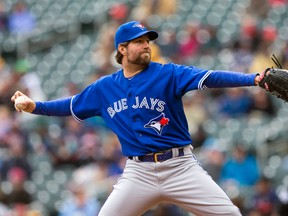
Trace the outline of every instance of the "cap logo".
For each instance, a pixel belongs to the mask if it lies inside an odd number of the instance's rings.
[[[142,24],[140,23],[136,23],[131,27],[137,27],[141,29],[142,30],[146,29],[144,28],[146,27]]]
[[[141,22],[137,21],[133,21],[122,24],[119,28],[118,28],[115,34],[114,41],[114,45],[117,51],[119,44],[129,41],[130,41],[136,38],[138,38],[146,34],[150,38],[148,39],[153,40],[157,38],[158,37],[158,33],[157,32],[152,30],[148,31],[144,25]]]

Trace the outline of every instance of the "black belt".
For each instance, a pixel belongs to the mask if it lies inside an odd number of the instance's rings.
[[[145,155],[136,157],[140,161],[143,162],[162,162],[167,160],[173,158],[173,151],[172,153],[172,149],[169,150],[164,152],[159,152],[152,154]],[[185,156],[184,155],[184,148],[179,148],[178,151],[179,154],[176,156],[174,156],[175,157]],[[132,160],[135,158],[135,157],[131,156],[127,157]]]

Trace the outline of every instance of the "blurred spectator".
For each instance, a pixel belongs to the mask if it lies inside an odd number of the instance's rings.
[[[231,89],[226,89],[225,93],[221,96],[218,99],[218,103],[219,109],[218,109],[221,118],[225,117],[226,118],[237,118],[242,117],[246,115],[250,112],[251,105],[252,103],[252,99],[249,93],[250,92],[245,89],[241,88],[229,88]]]
[[[248,73],[252,60],[253,60],[252,39],[248,38],[240,38],[233,43],[232,52],[233,58],[233,62],[229,69],[233,71],[241,71],[246,72]]]
[[[281,66],[284,68],[288,68],[288,41],[286,41],[285,45],[284,45],[282,50],[281,51],[280,56],[281,54],[280,58],[280,62],[284,65]]]
[[[270,5],[270,6],[274,7],[283,6],[283,5],[288,4],[288,1],[286,0],[268,0],[268,1]]]
[[[6,11],[5,9],[5,5],[3,1],[1,0],[0,3],[0,32],[3,32],[7,30],[7,16],[8,16]]]
[[[4,74],[8,69],[5,59],[4,60],[2,56],[0,56],[0,73],[1,77],[3,72]]]
[[[103,200],[101,203],[103,204],[106,199],[111,192],[113,188],[113,186],[116,182],[119,175],[117,175],[109,176],[110,171],[109,170],[109,161],[104,158],[97,160],[97,162],[84,165],[74,170],[71,178],[73,182],[74,182],[78,185],[82,185],[85,189],[87,196],[92,197],[90,196],[94,197],[99,196],[99,197],[103,196]]]
[[[0,204],[4,204],[6,197],[6,195],[4,191],[3,190],[3,185],[4,184],[0,185]],[[5,209],[5,207],[8,208],[8,206],[4,206],[4,205],[0,207],[0,209],[3,209],[1,208]],[[2,181],[1,182],[2,184]],[[0,211],[1,213],[1,210]]]
[[[124,23],[127,18],[128,14],[128,10],[129,10],[128,6],[124,3],[116,3],[114,4],[113,4],[110,8],[108,13],[111,19],[114,20],[115,20],[121,23]]]
[[[80,92],[80,89],[78,85],[70,81],[68,82],[66,82],[65,85],[65,89],[64,93],[65,91],[64,95],[61,96],[63,97],[67,97],[71,95],[78,94],[76,93]]]
[[[117,176],[121,175],[126,162],[126,158],[123,156],[122,156],[120,144],[116,135],[110,132],[106,139],[104,144],[102,148],[103,148],[103,152],[102,155],[105,160],[106,160],[107,166],[107,175],[110,176]]]
[[[257,21],[256,17],[251,16],[247,15],[242,20],[240,24],[240,37],[236,39],[239,40],[249,40],[253,42],[251,43],[255,42],[255,38],[258,38],[259,31],[258,30]]]
[[[177,1],[175,0],[140,0],[137,6],[133,8],[131,12],[131,17],[135,20],[139,20],[137,21],[143,22],[152,15],[160,16],[160,17],[164,18],[174,14],[177,12]]]
[[[7,215],[8,216],[12,214],[12,212],[7,206],[0,202],[0,215],[6,216]]]
[[[109,7],[107,20],[105,23],[101,23],[101,27],[98,31],[96,42],[94,46],[95,47],[92,51],[92,60],[97,68],[97,70],[101,70],[101,72],[105,72],[105,74],[109,74],[119,67],[116,62],[114,56],[116,54],[114,44],[113,42],[114,38],[114,33],[117,29],[119,25],[125,22],[129,15],[129,9],[128,4],[124,2],[122,3],[115,2]]]
[[[14,66],[14,71],[13,71],[19,78],[17,85],[18,83],[18,88],[22,89],[24,91],[29,95],[37,100],[41,100],[46,98],[41,85],[41,81],[39,77],[36,72],[31,70],[30,64],[26,57],[22,57],[24,58],[18,58],[15,63]]]
[[[250,74],[251,73],[256,71],[260,71],[260,72],[266,68],[270,68],[273,63],[272,64],[270,57],[271,57],[270,53],[271,54],[270,50],[263,44],[261,44],[258,51],[255,53],[249,69]]]
[[[8,147],[7,142],[7,134],[9,134],[9,131],[12,130],[13,126],[15,122],[13,122],[12,114],[8,106],[0,105],[0,123],[1,121],[0,128],[0,148],[4,148],[6,149]],[[4,159],[5,153],[2,158],[1,156],[0,159],[1,157],[0,162],[1,162]],[[0,167],[1,167],[1,163],[0,163]],[[0,152],[3,153],[4,151]]]
[[[255,191],[251,198],[252,199],[248,201],[248,209],[250,209],[250,211],[255,211],[259,212],[261,216],[279,216],[278,211],[280,202],[275,192],[274,188],[273,188],[269,179],[265,177],[261,177],[255,186]]]
[[[153,14],[159,15],[163,17],[167,17],[172,15],[176,13],[177,11],[177,0],[150,0],[148,1],[154,2],[155,6],[154,4],[153,10]]]
[[[193,23],[189,22],[188,24],[187,22],[183,30],[183,32],[184,36],[180,42],[179,53],[179,57],[182,61],[184,63],[198,53],[200,45],[200,44],[197,38],[197,32],[198,32],[200,27],[198,23]]]
[[[36,100],[40,100],[45,99],[45,96],[42,89],[40,80],[37,74],[31,71],[28,60],[25,58],[20,58],[13,62],[13,66],[7,66],[5,62],[2,62],[2,70],[1,67],[1,60],[0,63],[0,77],[4,79],[0,80],[1,87],[0,85],[0,103],[11,104],[11,94],[16,91],[20,89],[28,95],[37,98]],[[22,115],[17,117],[21,120],[28,120],[35,119],[35,116],[29,115]]]
[[[162,63],[164,64],[168,62],[167,61],[162,55],[160,48],[157,44],[153,43],[152,45],[151,43],[151,61]]]
[[[200,152],[202,160],[201,159],[202,166],[208,173],[213,179],[215,182],[219,183],[221,174],[221,172],[224,162],[225,158],[224,155],[224,151],[219,144],[219,140],[215,138],[211,137],[210,137],[205,140],[201,149]]]
[[[273,117],[277,112],[275,105],[273,102],[271,95],[267,94],[267,92],[263,91],[261,90],[263,89],[254,89],[256,90],[250,92],[252,92],[252,99],[251,114],[257,114],[255,113],[262,115],[263,118],[267,116],[268,117]]]
[[[221,47],[221,44],[219,40],[218,41],[217,33],[218,29],[216,27],[209,25],[204,25],[199,30],[196,35],[197,40],[200,44],[199,50],[201,54],[207,55],[208,54],[214,54],[218,52]]]
[[[36,26],[36,20],[34,16],[27,7],[26,3],[20,0],[13,5],[12,10],[9,15],[8,18],[8,28],[10,32],[19,34],[24,35],[25,35],[31,32]]]
[[[225,161],[223,167],[220,178],[220,183],[225,189],[225,185],[233,184],[241,190],[241,188],[250,187],[255,185],[259,178],[260,172],[260,167],[259,167],[257,159],[254,154],[250,153],[245,147],[244,145],[238,144],[233,148],[232,156],[228,155],[228,157]]]
[[[42,131],[43,144],[46,150],[51,158],[52,162],[55,167],[61,166],[67,164],[77,166],[76,154],[80,146],[80,141],[81,137],[85,130],[82,124],[77,123],[74,119],[70,118],[66,118],[59,124],[63,124],[63,130],[59,127],[50,125],[50,128],[47,130]]]
[[[195,134],[201,135],[201,126],[203,122],[207,119],[208,115],[205,105],[207,104],[205,104],[207,97],[204,92],[198,91],[199,92],[188,93],[183,97],[183,101],[184,107],[186,113],[188,124],[189,129],[189,133],[193,136],[198,136]],[[196,142],[198,141],[194,139],[196,147],[199,146]],[[199,142],[201,142],[201,137],[197,137]]]
[[[81,216],[94,216],[98,215],[100,209],[100,205],[98,201],[93,197],[88,197],[84,187],[82,185],[72,182],[69,187],[72,194],[71,193],[72,196],[66,199],[62,204],[60,208],[59,216],[70,216],[74,215]]]
[[[115,52],[114,42],[110,42],[114,40],[114,34],[119,24],[115,21],[111,21],[111,22],[104,24],[99,31],[97,41],[94,46],[95,46],[94,50],[92,50],[92,61],[96,67],[96,68],[101,70],[102,72],[105,68],[105,73],[108,74],[112,72],[116,69],[116,62],[114,57],[116,53]]]
[[[248,6],[246,11],[249,15],[259,19],[259,20],[264,19],[267,17],[267,14],[269,10],[269,1],[265,0],[266,1],[252,0],[251,0],[249,6]]]
[[[207,138],[208,135],[207,134],[203,126],[203,123],[199,123],[196,127],[197,128],[193,128],[193,132],[191,131],[190,130],[190,134],[192,138],[193,142],[193,146],[196,150],[196,148],[202,147],[203,144]]]
[[[31,179],[32,169],[32,167],[29,162],[27,158],[28,147],[26,141],[27,143],[26,137],[21,134],[21,132],[16,130],[12,130],[7,132],[6,137],[4,141],[5,141],[8,148],[8,151],[6,156],[1,167],[1,174],[2,180],[7,180],[9,176],[9,172],[16,167],[21,168],[25,174],[26,179]]]
[[[256,52],[254,53],[254,57],[251,63],[251,66],[249,70],[251,73],[256,71],[260,72],[266,68],[270,68],[273,63],[271,60],[271,51],[273,43],[278,34],[275,28],[271,26],[265,26],[261,31],[261,42],[257,48]]]
[[[167,30],[163,30],[162,35],[162,40],[157,42],[159,45],[163,55],[171,61],[176,63],[179,62],[179,44],[177,40],[177,36],[176,31],[173,30],[175,29],[171,29]]]
[[[12,191],[9,195],[8,197],[9,201],[9,204],[28,204],[32,201],[32,197],[31,196],[25,188],[24,185],[25,181],[27,180],[26,171],[21,168],[17,167],[15,167],[11,169],[8,174],[8,180],[12,185]]]
[[[266,25],[268,26],[264,26],[261,33],[262,37],[262,43],[267,44],[267,47],[272,46],[274,42],[278,35],[278,30],[275,26],[271,25]]]
[[[10,207],[15,215],[20,215],[18,216],[25,215],[29,210],[29,205],[32,201],[32,195],[26,190],[24,186],[26,181],[26,174],[24,170],[18,167],[15,167],[9,171],[7,180],[11,183],[11,191],[8,192],[4,198],[3,201],[6,205]]]
[[[7,102],[7,85],[8,87],[7,82],[9,82],[11,74],[11,71],[9,66],[5,60],[0,55],[0,104],[6,104]]]
[[[0,93],[1,101],[6,104],[10,103],[11,101],[11,95],[13,91],[14,93],[16,89],[19,89],[21,83],[18,81],[20,80],[22,76],[26,71],[22,70],[22,69],[18,71],[18,66],[17,68],[15,63],[15,67],[5,67],[5,65],[3,65],[3,70],[2,70],[0,75],[4,78],[1,82]]]
[[[42,138],[43,136],[43,143],[50,156],[55,167],[60,167],[63,165],[71,165],[75,167],[83,166],[88,164],[93,163],[102,157],[102,141],[100,135],[96,129],[91,127],[84,124],[80,124],[72,118],[65,118],[63,122],[63,129],[59,128],[55,128],[55,136],[48,131],[43,131]]]
[[[82,136],[81,134],[80,142],[78,148],[78,149],[75,153],[75,162],[77,166],[81,166],[89,164],[101,159],[102,154],[101,143],[102,145],[100,136],[97,132],[97,131],[91,128],[84,132]]]
[[[279,207],[279,212],[280,216],[286,216],[288,211],[288,186],[286,182],[286,186],[284,182],[284,184],[279,186],[277,189],[277,196],[280,202]]]
[[[263,40],[262,30],[258,22],[259,22],[256,17],[247,15],[249,16],[244,16],[240,24],[241,26],[240,34],[238,40],[246,42],[247,40],[249,43],[249,48],[252,56],[252,58],[257,50],[258,52],[259,47],[261,44]],[[248,44],[246,44],[244,45],[248,45]]]

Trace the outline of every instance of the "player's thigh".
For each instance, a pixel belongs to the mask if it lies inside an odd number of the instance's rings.
[[[155,183],[155,177],[149,168],[150,167],[146,167],[139,163],[134,161],[127,161],[128,165],[126,164],[123,175],[119,178],[118,182],[114,185],[114,189],[104,204],[98,216],[137,216],[142,214],[159,202],[159,193],[157,189],[157,185]]]
[[[165,192],[167,196],[168,201],[172,202],[181,207],[199,216],[203,215],[208,216],[212,215],[233,216],[237,216],[241,215],[238,208],[235,206],[226,194],[213,180],[207,173],[198,163],[194,157],[184,156],[186,157],[181,158],[182,163],[178,167],[177,174],[173,178],[169,178],[165,185]]]

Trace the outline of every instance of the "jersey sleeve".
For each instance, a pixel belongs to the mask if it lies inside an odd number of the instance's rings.
[[[32,113],[35,114],[39,115],[54,116],[69,116],[71,115],[70,108],[71,97],[66,97],[68,98],[62,98],[60,99],[43,102],[38,101],[36,102],[36,106]]]
[[[175,77],[174,75],[176,86],[176,96],[182,96],[187,92],[193,90],[199,89],[201,90],[207,88],[219,88],[234,87],[251,86],[255,85],[254,82],[256,74],[248,74],[237,72],[228,71],[212,70],[207,70],[191,66],[174,65],[174,71]]]
[[[100,91],[98,87],[98,81],[96,81],[96,82],[88,86],[80,93],[72,97],[71,101],[71,105],[70,107],[72,115],[77,121],[81,121],[88,118],[101,115],[101,95]]]
[[[189,91],[198,89],[202,89],[203,85],[203,83],[212,71],[210,70],[206,70],[202,69],[192,66],[174,65],[174,83],[176,86],[176,96],[180,97],[184,95],[185,93]]]
[[[203,83],[203,89],[204,87],[213,88],[234,87],[249,86],[254,86],[255,84],[255,76],[259,75],[257,74],[247,74],[238,72],[226,71],[212,71],[207,78]]]

